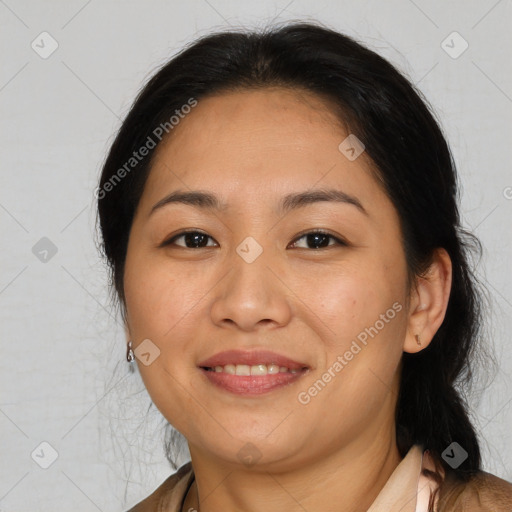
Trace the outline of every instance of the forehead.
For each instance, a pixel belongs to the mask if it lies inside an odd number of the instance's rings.
[[[213,142],[235,146],[248,150],[252,148],[257,151],[256,143],[269,147],[286,144],[305,144],[312,139],[317,139],[315,133],[321,126],[324,137],[327,130],[335,137],[339,139],[342,122],[334,113],[334,107],[311,93],[304,91],[281,88],[233,91],[207,97],[199,100],[197,106],[180,121],[179,125],[157,151],[165,151],[166,146],[173,143],[190,142],[190,136],[194,137],[196,143],[202,147],[207,146]],[[280,135],[276,141],[276,134]]]
[[[165,193],[177,189],[208,189],[228,202],[260,200],[283,195],[292,191],[303,191],[317,186],[338,188],[349,194],[357,195],[363,203],[384,203],[387,199],[372,175],[370,162],[364,153],[354,161],[349,160],[339,147],[349,134],[340,118],[335,114],[333,106],[311,93],[276,88],[230,92],[201,99],[193,110],[182,118],[179,123],[157,149],[144,195],[155,202]]]

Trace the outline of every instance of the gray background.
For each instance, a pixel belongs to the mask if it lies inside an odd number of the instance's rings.
[[[2,148],[0,202],[2,249],[0,255],[1,369],[0,429],[1,433],[0,511],[78,510],[121,511],[147,495],[170,473],[161,446],[163,420],[157,411],[146,412],[150,401],[137,374],[128,374],[124,357],[124,333],[109,302],[106,273],[95,247],[93,192],[104,156],[137,91],[154,70],[187,42],[214,29],[230,26],[262,26],[268,21],[315,18],[356,37],[394,63],[416,83],[436,109],[453,150],[462,181],[461,209],[465,226],[481,237],[485,255],[477,270],[492,294],[487,319],[489,343],[495,346],[499,367],[493,382],[478,385],[470,406],[482,441],[485,470],[512,481],[512,402],[511,383],[512,279],[510,269],[512,258],[512,185],[511,162],[512,74],[510,69],[512,5],[510,1],[414,1],[410,0],[338,2],[294,0],[249,2],[223,0],[161,1],[0,1],[2,64],[0,71],[1,144]],[[455,59],[444,50],[441,43],[455,30],[470,44],[466,51]],[[44,59],[39,54],[51,51],[51,39],[39,35],[46,30],[59,45],[56,51]],[[52,461],[50,447],[39,443],[47,441],[59,456],[46,470],[39,466]],[[461,41],[452,38],[452,53],[461,51]]]

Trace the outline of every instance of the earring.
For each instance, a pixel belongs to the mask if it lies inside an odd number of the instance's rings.
[[[421,346],[421,343],[419,334],[416,334],[415,336],[417,344],[420,346]]]
[[[133,363],[135,356],[134,358],[134,353],[132,349],[132,340],[128,341],[127,348],[126,358],[129,363]]]

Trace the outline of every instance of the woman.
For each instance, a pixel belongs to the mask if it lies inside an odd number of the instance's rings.
[[[456,172],[447,143],[431,112],[412,85],[385,60],[348,37],[316,24],[300,23],[253,33],[227,32],[201,38],[169,62],[145,85],[120,129],[104,165],[97,194],[104,253],[109,262],[128,335],[127,359],[137,365],[152,400],[171,425],[186,438],[192,459],[131,511],[305,510],[384,511],[512,511],[512,484],[482,471],[478,440],[454,381],[470,374],[470,359],[479,335],[481,299],[468,263],[468,241],[479,241],[461,228],[458,214]]]

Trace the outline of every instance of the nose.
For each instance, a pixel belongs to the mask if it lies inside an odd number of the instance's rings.
[[[284,326],[291,320],[291,306],[288,298],[293,295],[287,287],[279,270],[276,260],[272,261],[269,252],[264,250],[256,259],[251,262],[251,258],[244,259],[243,252],[238,253],[234,251],[232,255],[226,259],[226,264],[229,268],[228,274],[220,281],[211,309],[212,320],[215,324],[224,328],[228,327],[248,331],[260,328],[272,328]]]

